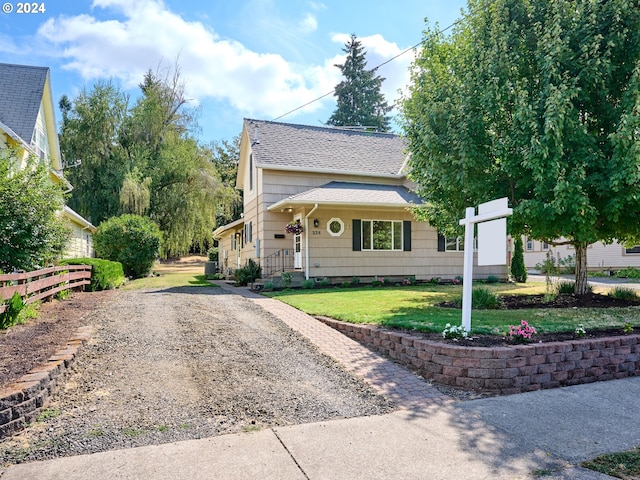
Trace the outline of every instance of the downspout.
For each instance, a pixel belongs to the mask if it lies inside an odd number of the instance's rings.
[[[305,235],[305,279],[308,280],[309,278],[309,244],[308,225],[308,221],[309,217],[313,214],[318,207],[318,204],[316,203],[310,212],[304,217],[305,223],[304,227]]]

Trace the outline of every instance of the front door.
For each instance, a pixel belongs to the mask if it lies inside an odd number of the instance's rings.
[[[302,269],[302,233],[298,233],[293,235],[294,243],[294,269]],[[301,221],[301,216],[297,216],[293,219],[296,220]]]

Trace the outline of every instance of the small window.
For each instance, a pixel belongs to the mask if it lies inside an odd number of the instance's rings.
[[[445,237],[445,251],[451,251],[460,252],[464,251],[464,240],[462,236],[455,237]]]
[[[637,245],[630,248],[625,248],[625,254],[629,254],[633,255],[636,254],[640,254],[640,246],[638,245]]]
[[[526,251],[533,251],[533,241],[531,238],[527,237],[525,247]]]
[[[327,223],[327,232],[332,236],[341,236],[344,231],[344,222],[339,218],[331,218]]]
[[[544,251],[549,250],[549,244],[546,242],[542,242],[542,250]]]

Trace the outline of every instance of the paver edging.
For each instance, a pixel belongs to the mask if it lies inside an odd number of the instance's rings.
[[[320,316],[320,321],[365,345],[372,350],[387,356],[415,371],[424,378],[443,384],[463,389],[499,394],[508,394],[630,377],[640,375],[640,335],[543,343],[502,347],[472,347],[447,344],[417,337],[411,333],[395,332],[375,326],[351,324]]]
[[[14,382],[0,389],[0,439],[14,434],[24,429],[27,425],[35,420],[46,405],[48,398],[55,392],[83,346],[89,341],[93,333],[93,327],[85,326],[77,329],[73,337],[63,346],[56,350],[52,356],[45,363],[35,367]]]

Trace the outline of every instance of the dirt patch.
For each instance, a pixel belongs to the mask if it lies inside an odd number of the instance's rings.
[[[17,325],[7,330],[0,331],[0,388],[13,382],[36,366],[46,362],[49,357],[72,337],[78,327],[85,326],[88,313],[98,308],[114,292],[110,291],[102,292],[74,292],[67,300],[52,300],[41,305],[38,318],[21,325]]]

